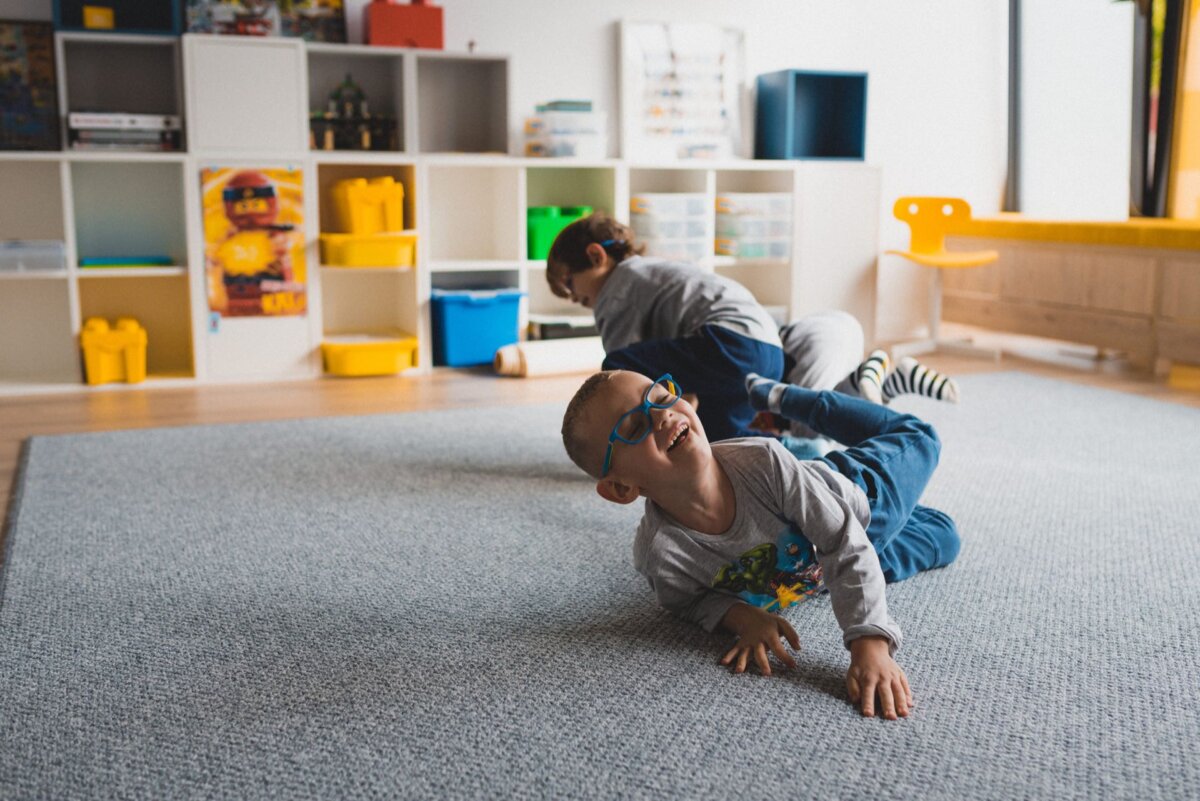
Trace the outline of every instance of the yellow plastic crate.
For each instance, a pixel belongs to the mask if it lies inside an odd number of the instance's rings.
[[[360,235],[403,231],[403,185],[397,182],[390,175],[370,179],[356,178],[337,181],[332,188],[335,212],[341,232]]]
[[[418,338],[399,331],[379,334],[349,334],[328,336],[321,345],[325,373],[341,376],[374,376],[395,374],[416,365]]]
[[[93,317],[87,319],[80,335],[80,339],[84,362],[86,383],[92,385],[115,382],[140,383],[146,379],[146,362],[147,334],[135,318],[117,318],[115,327],[111,327],[106,319]]]
[[[321,234],[322,263],[327,266],[360,267],[412,267],[415,261],[416,236],[411,234],[380,233],[367,235],[349,234]]]

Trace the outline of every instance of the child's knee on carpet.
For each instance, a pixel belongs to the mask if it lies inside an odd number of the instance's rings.
[[[925,506],[916,506],[900,534],[878,553],[881,568],[886,582],[893,583],[907,579],[923,571],[944,567],[952,563],[957,557],[961,548],[961,543],[956,524],[946,513]]]

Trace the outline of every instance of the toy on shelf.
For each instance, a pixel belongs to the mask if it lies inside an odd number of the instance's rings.
[[[188,32],[245,35],[296,37],[311,41],[346,43],[346,26],[342,0],[186,0],[186,28]]]
[[[336,182],[332,191],[336,224],[341,232],[321,234],[322,263],[327,266],[344,267],[411,267],[415,262],[416,235],[403,231],[403,185],[390,176],[371,178],[353,178]]]
[[[425,0],[415,0],[410,4],[395,3],[388,0],[375,0],[366,5],[364,12],[364,26],[366,43],[373,45],[436,49],[444,49],[444,27],[443,8]]]
[[[87,319],[79,337],[83,354],[86,384],[93,385],[115,382],[140,383],[146,379],[146,365],[147,333],[136,319],[127,317],[118,318],[113,328],[105,318],[92,317]]]
[[[344,80],[330,93],[326,110],[322,112],[315,111],[310,114],[310,148],[317,150],[341,150],[386,151],[398,149],[396,118],[371,113],[364,91],[353,80],[351,75],[347,74]]]

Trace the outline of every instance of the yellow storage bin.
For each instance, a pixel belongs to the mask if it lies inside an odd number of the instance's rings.
[[[379,233],[366,235],[350,234],[321,234],[322,263],[327,266],[360,267],[412,267],[415,262],[416,234]]]
[[[327,336],[321,346],[325,373],[342,376],[368,376],[391,375],[415,366],[418,343],[417,338],[401,331],[374,334],[348,334]]]
[[[84,361],[86,384],[93,385],[115,382],[140,383],[146,379],[146,360],[147,334],[135,318],[118,318],[114,328],[103,318],[94,317],[87,319],[80,335]]]
[[[334,208],[340,230],[345,233],[362,235],[386,232],[398,232],[404,230],[403,219],[403,185],[397,182],[390,175],[371,179],[357,178],[338,181],[334,184],[333,191]]]

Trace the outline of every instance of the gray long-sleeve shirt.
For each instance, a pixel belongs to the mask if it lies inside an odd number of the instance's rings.
[[[777,441],[770,438],[745,438],[712,443],[712,451],[732,483],[736,501],[735,519],[727,532],[717,535],[703,534],[679,524],[649,498],[634,543],[634,567],[648,579],[662,607],[711,631],[718,626],[729,608],[739,600],[774,611],[816,593],[822,578],[847,647],[852,640],[871,634],[888,637],[893,654],[901,643],[902,633],[887,611],[884,579],[875,550],[864,531],[871,517],[864,491],[823,462],[797,460]]]
[[[595,301],[594,314],[605,352],[610,353],[639,342],[657,339],[674,339],[694,335],[706,324],[718,325],[758,341],[782,347],[776,323],[745,287],[731,280],[686,263],[652,260],[634,256],[620,263],[607,278]]]

